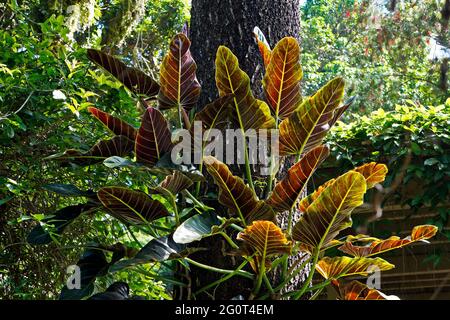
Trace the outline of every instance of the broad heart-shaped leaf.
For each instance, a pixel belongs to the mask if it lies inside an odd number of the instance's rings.
[[[414,227],[414,228],[410,236],[403,239],[398,238],[400,237],[393,236],[387,239],[383,240],[377,239],[370,242],[367,245],[363,246],[354,245],[353,243],[349,241],[344,243],[338,250],[356,257],[368,257],[405,246],[413,243],[419,241],[424,241],[433,237],[436,233],[438,229],[436,226],[430,225],[422,225]]]
[[[134,146],[134,142],[125,136],[116,136],[108,140],[102,140],[98,142],[87,152],[82,152],[72,149],[66,150],[65,152],[52,155],[44,159],[47,160],[55,160],[60,161],[62,165],[72,164],[80,166],[86,166],[101,162],[105,159],[114,156],[125,156],[130,154]]]
[[[271,57],[272,53],[270,47],[270,46],[263,33],[259,28],[259,27],[255,26],[253,30],[253,34],[263,60],[265,68],[269,64]]]
[[[344,82],[342,78],[335,78],[329,82],[312,96],[304,100],[298,108],[287,118],[281,122],[279,128],[280,144],[279,149],[280,155],[286,155],[301,154],[308,151],[321,143],[326,134],[330,128],[330,122],[333,118],[335,109],[339,106],[342,100],[344,92]]]
[[[93,207],[87,204],[79,204],[75,205],[68,206],[57,211],[50,217],[45,218],[41,221],[46,224],[53,225],[50,230],[46,230],[41,224],[34,227],[27,237],[27,242],[31,244],[41,245],[46,244],[52,242],[52,235],[53,235],[55,237],[61,234],[67,226],[71,223],[82,213]],[[49,231],[53,234],[51,235]]]
[[[250,89],[250,80],[247,74],[240,69],[237,57],[225,46],[220,46],[218,49],[215,62],[216,68],[215,78],[220,97],[234,93],[234,109],[231,115],[233,122],[245,131],[248,129],[263,129],[274,128],[275,122],[270,113],[270,109],[266,103],[254,97]]]
[[[350,171],[345,174],[337,178],[329,187],[325,189],[313,203],[308,207],[294,227],[292,233],[292,238],[300,243],[307,251],[312,252],[327,246],[336,236],[342,230],[352,225],[350,215],[353,209],[359,206],[363,203],[363,197],[366,190],[366,183],[364,177],[359,173],[354,171]]]
[[[266,98],[268,103],[271,108],[276,120],[279,119],[284,119],[288,117],[298,108],[302,101],[300,86],[300,82],[303,76],[300,61],[300,48],[296,39],[291,37],[286,37],[279,41],[272,52],[270,62],[267,67],[265,75],[262,82]]]
[[[383,182],[388,171],[387,166],[384,164],[379,164],[374,162],[370,162],[370,163],[365,164],[354,169],[354,171],[361,173],[365,178],[366,179],[367,187],[368,189],[373,187],[374,186],[378,183]]]
[[[282,181],[278,182],[273,191],[270,195],[266,202],[276,211],[279,212],[290,210],[295,203],[302,192],[308,181],[316,169],[329,155],[329,149],[325,146],[319,146],[306,153],[302,158],[302,159],[290,168],[286,176]]]
[[[126,66],[125,64],[118,59],[101,51],[93,49],[88,49],[87,52],[88,58],[93,62],[103,68],[111,74],[123,84],[127,88],[134,93],[144,95],[148,97],[153,97],[157,95],[159,91],[159,86],[155,80],[138,69]]]
[[[318,262],[315,269],[326,279],[337,279],[343,277],[358,275],[366,276],[378,271],[386,271],[394,268],[395,266],[380,258],[354,258],[344,256],[332,258],[325,257]]]
[[[171,234],[160,238],[153,239],[149,242],[136,254],[134,258],[120,261],[111,266],[109,270],[111,272],[115,272],[125,268],[152,262],[160,262],[168,260],[183,258],[193,252],[198,251],[198,249],[192,248],[187,248],[186,245],[177,243],[173,239]]]
[[[209,236],[213,234],[213,227],[216,226],[217,227],[221,225],[221,221],[220,221],[215,213],[211,211],[198,214],[189,218],[180,225],[175,231],[173,235],[173,240],[177,243],[185,244],[200,240],[204,237]]]
[[[124,121],[120,119],[98,109],[94,107],[88,107],[88,111],[96,118],[101,122],[112,132],[117,135],[121,135],[125,136],[134,141],[136,137],[137,131],[136,129]]]
[[[244,241],[245,251],[250,251],[246,254],[253,255],[254,253],[257,263],[256,267],[253,263],[252,265],[255,271],[259,270],[261,261],[264,261],[264,265],[270,269],[270,262],[269,258],[276,255],[287,254],[291,254],[292,242],[288,241],[280,228],[270,221],[259,220],[254,222],[243,231],[238,234],[237,239]]]
[[[166,153],[172,149],[173,145],[171,141],[171,134],[168,127],[168,124],[161,112],[154,108],[148,106],[142,120],[141,126],[136,137],[135,145],[136,161],[152,166]]]
[[[311,193],[307,196],[300,200],[299,205],[299,207],[300,211],[305,212],[309,206],[313,203],[326,188],[331,185],[335,182],[335,178],[329,180],[322,185],[318,187],[315,191]]]
[[[233,99],[234,95],[229,94],[219,98],[208,104],[200,111],[195,114],[194,121],[201,121],[203,131],[214,128],[221,129],[225,127],[228,123],[234,104]],[[191,134],[193,134],[193,130],[194,126],[192,124],[191,129]]]
[[[159,105],[161,109],[167,109],[180,106],[188,111],[192,109],[199,97],[201,87],[196,77],[196,65],[189,50],[190,46],[190,41],[185,34],[180,33],[173,38],[170,44],[169,51],[163,60],[160,70],[160,90],[158,95]]]
[[[273,220],[275,215],[273,209],[263,201],[258,199],[252,189],[246,185],[240,177],[234,176],[226,165],[215,158],[211,156],[206,156],[204,160],[207,170],[213,178],[216,184],[219,188],[219,195],[218,199],[220,203],[227,207],[231,216],[243,217],[246,221],[245,222],[249,223],[255,220]]]
[[[102,203],[114,217],[126,223],[143,224],[169,215],[169,213],[164,206],[159,201],[151,199],[148,195],[140,191],[135,191],[120,187],[104,187],[98,190],[98,197]]]
[[[104,254],[102,250],[93,249],[89,249],[84,252],[82,256],[77,263],[77,265],[80,269],[80,289],[70,289],[65,285],[61,291],[59,299],[62,300],[78,300],[90,295],[94,290],[94,284],[96,277],[104,273],[107,269],[108,263]]]
[[[338,288],[341,301],[342,300],[401,300],[396,296],[392,295],[388,296],[377,290],[369,288],[368,286],[358,281],[355,280],[345,284],[340,283]]]

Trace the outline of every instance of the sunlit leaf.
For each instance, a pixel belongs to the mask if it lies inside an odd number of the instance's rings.
[[[410,236],[403,239],[398,238],[400,237],[393,236],[387,239],[383,240],[378,239],[370,241],[367,245],[361,246],[355,245],[349,241],[346,242],[338,249],[346,253],[356,257],[368,257],[405,246],[413,243],[419,241],[424,241],[434,236],[438,230],[437,226],[429,225],[421,225],[414,228]]]
[[[273,220],[275,215],[273,209],[263,201],[258,199],[253,190],[245,184],[241,178],[233,175],[227,166],[223,163],[211,156],[206,156],[204,160],[207,170],[213,178],[215,183],[219,188],[219,195],[218,199],[220,203],[227,207],[231,216],[243,216],[245,220],[249,223],[254,220]]]
[[[339,292],[341,300],[401,300],[396,296],[392,295],[388,296],[379,291],[375,289],[371,289],[366,285],[358,281],[354,280],[349,283],[345,284],[339,284]]]
[[[355,99],[355,97],[353,96],[348,99],[340,106],[335,110],[332,120],[329,123],[330,127],[331,127],[340,119],[343,114],[353,103]]]
[[[276,119],[283,119],[288,117],[298,108],[302,101],[300,86],[300,82],[302,78],[302,71],[300,63],[300,48],[296,39],[291,37],[286,37],[279,41],[272,52],[270,62],[267,67],[265,75],[262,82],[267,101]]]
[[[292,244],[285,236],[280,228],[270,221],[259,220],[254,222],[243,231],[238,234],[237,239],[243,241],[246,248],[244,251],[252,250],[250,252],[255,257],[259,264],[264,261],[267,270],[270,268],[270,258],[276,255],[286,254],[290,254],[292,249]],[[259,265],[254,267],[255,271],[259,270]]]
[[[165,208],[159,201],[151,199],[148,195],[140,191],[135,191],[120,187],[103,187],[98,192],[98,197],[102,203],[109,211],[112,215],[123,222],[137,224],[143,224],[169,215],[168,211]]]
[[[380,164],[373,162],[371,162],[358,167],[353,170],[360,173],[364,176],[366,180],[367,186],[368,189],[383,181],[384,181],[386,175],[388,171],[387,166],[384,164]]]
[[[87,52],[88,58],[93,62],[102,67],[120,81],[126,88],[135,93],[144,95],[148,97],[153,97],[157,95],[159,91],[159,86],[155,80],[136,68],[128,67],[118,59],[101,51],[92,49],[88,49]]]
[[[173,235],[173,239],[176,243],[180,243],[185,244],[200,240],[205,237],[214,234],[213,229],[214,226],[219,227],[221,223],[217,216],[214,212],[203,212],[205,213],[194,215],[196,216],[191,217],[182,223],[175,231]],[[216,232],[218,231],[216,228]]]
[[[140,128],[137,135],[135,145],[136,161],[144,163],[153,166],[163,155],[171,150],[173,145],[171,141],[171,134],[168,127],[168,124],[161,112],[154,108],[148,107],[143,117]]]
[[[325,257],[318,262],[315,269],[326,279],[337,279],[343,277],[354,276],[356,275],[367,276],[377,271],[386,271],[394,268],[395,266],[380,258],[353,258],[344,256],[342,257],[335,257],[333,258]]]
[[[338,234],[342,230],[352,225],[350,215],[354,208],[360,206],[363,202],[363,197],[366,190],[366,183],[364,177],[359,173],[354,171],[350,171],[339,177],[327,188],[318,197],[307,209],[293,228],[292,235],[293,239],[300,242],[308,251],[313,252],[315,248],[319,250],[323,247],[328,245]]]
[[[299,207],[300,211],[305,212],[312,202],[316,200],[323,191],[329,186],[335,182],[335,179],[330,179],[322,185],[318,187],[315,191],[311,193],[306,197],[300,200],[299,205]]]
[[[320,146],[313,149],[303,156],[301,160],[292,166],[288,171],[287,175],[282,181],[278,182],[273,191],[267,200],[267,203],[276,211],[280,212],[291,209],[301,194],[309,179],[317,168],[329,155],[329,149],[325,146]]]
[[[335,109],[339,106],[342,100],[344,91],[344,82],[342,78],[335,78],[329,82],[311,97],[304,100],[300,106],[287,118],[282,121],[279,128],[280,132],[280,145],[279,149],[280,155],[301,154],[308,151],[316,146],[320,145],[323,139],[330,128],[330,122],[333,118]]]
[[[88,111],[96,118],[101,122],[112,132],[117,135],[123,135],[134,141],[137,133],[136,129],[124,121],[120,119],[98,109],[93,107],[88,107]]]
[[[199,97],[201,87],[196,77],[196,64],[193,59],[190,50],[190,41],[185,34],[181,33],[175,36],[171,41],[168,53],[164,58],[160,68],[160,90],[158,95],[159,105],[161,109],[166,109],[180,106],[188,111],[192,109]]]
[[[234,109],[231,115],[232,121],[244,130],[251,129],[257,129],[274,128],[275,122],[270,113],[270,109],[266,103],[254,97],[250,89],[250,80],[247,74],[240,69],[237,57],[225,46],[220,46],[218,49],[215,62],[216,68],[215,78],[220,97],[234,93]]]
[[[263,59],[264,65],[266,67],[269,63],[271,58],[271,51],[270,46],[263,33],[259,28],[259,27],[255,26],[253,30],[253,34],[261,55]]]

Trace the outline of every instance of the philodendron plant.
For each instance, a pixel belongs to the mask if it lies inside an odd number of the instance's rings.
[[[196,106],[201,87],[196,77],[196,65],[190,52],[190,42],[186,33],[176,34],[161,65],[159,83],[144,73],[101,51],[90,49],[86,52],[90,60],[110,73],[138,98],[144,109],[140,127],[136,128],[117,117],[93,107],[87,110],[114,134],[110,139],[100,141],[86,152],[71,150],[48,157],[65,165],[84,166],[105,165],[113,170],[129,168],[138,175],[148,176],[148,185],[138,190],[121,186],[105,186],[95,191],[83,191],[72,185],[53,184],[45,186],[48,190],[71,196],[83,197],[85,202],[61,209],[41,222],[29,235],[28,241],[33,244],[47,244],[62,234],[63,230],[80,215],[100,211],[118,219],[125,227],[133,226],[149,236],[150,241],[138,250],[119,244],[112,246],[90,244],[78,263],[81,274],[81,289],[71,289],[65,286],[61,293],[61,299],[78,299],[92,295],[96,277],[128,268],[138,268],[143,264],[160,264],[173,270],[172,276],[155,272],[147,274],[172,286],[187,286],[180,274],[190,272],[190,264],[209,272],[221,273],[224,277],[182,297],[194,300],[199,293],[212,290],[232,277],[245,277],[255,282],[248,299],[288,298],[317,297],[324,287],[331,285],[336,288],[339,299],[383,299],[390,298],[358,281],[344,281],[349,276],[367,276],[376,271],[391,270],[394,266],[376,255],[419,241],[424,241],[434,236],[437,228],[431,225],[416,226],[408,238],[391,237],[384,240],[360,234],[340,237],[340,232],[352,225],[351,212],[362,204],[365,192],[384,181],[387,171],[385,164],[367,163],[327,182],[306,196],[307,182],[329,154],[329,148],[321,143],[328,131],[351,104],[351,98],[344,103],[344,79],[334,78],[310,97],[302,97],[300,83],[302,76],[299,44],[292,36],[281,39],[272,50],[259,29],[253,31],[265,65],[263,84],[265,100],[258,99],[251,93],[249,76],[239,67],[238,59],[226,46],[220,46],[216,52],[215,70],[218,98],[206,106]],[[239,145],[243,148],[244,168],[242,177],[233,173],[217,152],[212,156],[206,141],[214,128],[223,131],[228,128],[242,133]],[[198,262],[190,255],[195,251],[208,249],[195,247],[194,242],[213,235],[223,237],[227,244],[225,253],[242,256],[240,265],[233,269],[224,269]],[[245,133],[252,129],[260,139],[265,128],[278,137],[269,160],[270,167],[264,184],[254,182],[256,175],[252,169],[249,144]],[[178,154],[176,139],[172,139],[173,128],[166,119],[169,109],[176,110],[176,128],[193,133],[198,122],[203,139],[193,144],[200,149],[199,164],[178,160],[186,157],[186,150]],[[307,265],[311,266],[307,278],[297,290],[286,292],[285,287]],[[288,158],[297,160],[277,182],[277,162]],[[111,293],[115,288],[94,297],[129,297],[126,289],[125,294]],[[280,278],[275,285],[267,274],[275,268],[279,269]],[[307,257],[288,264],[288,256],[299,257],[298,252],[308,253]],[[287,226],[277,225],[277,215],[287,215]],[[327,251],[337,247],[342,255],[327,258]],[[227,210],[212,209],[214,200]],[[293,221],[294,211],[302,212],[298,221]],[[314,275],[320,276],[321,282],[312,285]],[[104,252],[113,252],[111,259]],[[211,189],[218,193],[211,197]]]

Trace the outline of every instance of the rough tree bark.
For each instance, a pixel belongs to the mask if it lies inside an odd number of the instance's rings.
[[[191,51],[198,65],[197,76],[202,86],[202,93],[198,104],[200,108],[218,97],[214,78],[215,72],[214,62],[217,49],[220,45],[227,45],[238,58],[241,68],[249,75],[253,92],[256,97],[263,98],[261,83],[264,72],[262,60],[257,47],[254,42],[252,31],[256,25],[261,29],[272,47],[282,38],[286,36],[292,36],[300,40],[300,0],[262,0],[256,1],[234,0],[192,0],[190,37],[192,42]],[[199,253],[194,257],[199,261],[218,267],[228,269],[234,269],[241,263],[238,258],[223,254],[231,249],[222,239],[212,237],[200,242],[200,246],[211,248],[207,251]],[[252,282],[239,277],[234,277],[215,289],[214,295],[208,294],[198,295],[199,299],[211,298],[220,299],[230,299],[240,294],[247,299],[252,288]],[[191,288],[192,292],[220,278],[220,276],[204,270],[193,268],[191,274]],[[290,289],[298,287],[302,280],[302,274],[290,285]],[[279,223],[286,228],[286,217],[280,216]],[[225,210],[216,205],[219,214],[225,214]],[[292,163],[292,159],[288,158],[286,162]],[[285,166],[284,173],[290,166]]]

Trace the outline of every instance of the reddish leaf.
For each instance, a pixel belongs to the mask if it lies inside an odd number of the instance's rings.
[[[148,97],[153,97],[157,95],[159,91],[159,86],[155,80],[138,69],[132,67],[128,67],[118,59],[101,51],[92,49],[88,49],[87,52],[88,58],[93,62],[102,67],[120,81],[126,88],[135,93],[144,95]]]
[[[377,239],[370,241],[367,245],[363,246],[359,246],[355,245],[350,241],[346,241],[339,249],[341,251],[356,257],[368,257],[388,251],[396,249],[413,243],[419,241],[424,241],[434,236],[438,229],[436,226],[430,225],[422,225],[414,227],[414,228],[410,236],[403,239],[398,238],[400,237],[393,236],[387,239],[383,240]]]
[[[395,266],[380,258],[353,258],[342,256],[344,257],[335,257],[333,258],[325,257],[317,263],[316,270],[326,279],[336,279],[349,276],[358,275],[367,276],[376,271],[386,271],[394,268]]]
[[[101,122],[112,132],[117,135],[123,135],[134,141],[136,137],[137,130],[133,127],[124,121],[120,119],[98,109],[94,107],[88,107],[88,111],[96,118]]]
[[[273,50],[270,61],[267,67],[263,82],[263,86],[266,98],[268,103],[271,108],[276,120],[287,118],[295,111],[302,101],[300,86],[300,82],[302,78],[302,71],[300,63],[300,49],[297,40],[291,37],[286,37],[279,41]]]
[[[160,91],[158,97],[161,109],[167,109],[180,106],[188,111],[192,109],[199,97],[201,87],[196,77],[196,65],[189,50],[190,46],[190,41],[185,34],[180,33],[173,38],[170,45],[169,51],[163,60],[160,70]]]
[[[285,178],[277,184],[266,202],[276,211],[281,212],[291,209],[301,194],[309,179],[317,168],[329,155],[329,149],[325,146],[318,146],[310,151],[298,162],[289,169]]]
[[[266,66],[269,64],[271,57],[271,51],[270,46],[264,35],[260,29],[256,26],[255,26],[253,30],[253,34],[264,62],[264,66],[268,67]]]
[[[141,126],[136,137],[135,150],[137,162],[138,161],[152,166],[156,164],[161,157],[172,149],[173,145],[171,141],[171,134],[168,127],[168,124],[161,112],[151,107],[148,107],[143,117]]]
[[[98,192],[98,197],[102,203],[110,212],[113,216],[124,222],[138,224],[143,224],[169,215],[168,211],[165,208],[160,202],[152,199],[147,195],[140,191],[135,191],[120,187],[103,187]]]
[[[375,289],[370,289],[367,285],[355,280],[351,282],[344,285],[340,283],[338,288],[339,290],[341,300],[399,300],[398,296],[388,296],[379,291]]]

